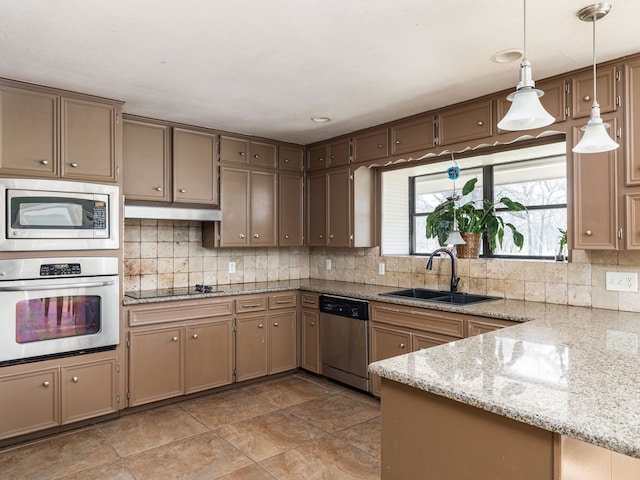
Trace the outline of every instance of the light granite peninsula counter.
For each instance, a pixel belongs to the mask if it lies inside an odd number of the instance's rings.
[[[373,363],[369,370],[382,376],[382,478],[407,480],[429,478],[510,479],[615,480],[640,479],[640,314],[576,307],[549,308],[538,319],[497,331]]]

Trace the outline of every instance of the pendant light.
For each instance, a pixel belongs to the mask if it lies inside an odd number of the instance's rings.
[[[593,25],[593,103],[591,109],[590,118],[586,126],[581,128],[584,134],[578,144],[571,150],[576,153],[596,153],[610,151],[620,147],[609,135],[606,130],[611,125],[604,123],[600,115],[600,107],[596,98],[596,42],[595,25],[596,21],[608,14],[611,8],[611,4],[607,3],[598,3],[581,9],[577,14],[578,18],[582,21],[590,21]]]
[[[545,94],[543,91],[535,88],[535,83],[532,79],[531,65],[527,57],[526,34],[526,0],[523,0],[524,4],[524,40],[523,59],[520,66],[520,80],[516,87],[516,91],[507,96],[507,100],[511,101],[512,103],[507,113],[497,125],[501,130],[510,130],[515,131],[539,128],[552,124],[555,119],[545,110],[540,101],[539,97]]]

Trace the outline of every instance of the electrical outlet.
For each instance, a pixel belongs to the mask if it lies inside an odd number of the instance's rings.
[[[331,270],[331,259],[326,259],[326,270]]]
[[[229,262],[229,273],[236,273],[236,263],[234,262]]]
[[[637,292],[638,290],[637,272],[606,272],[606,290],[612,291],[629,292]]]
[[[384,275],[385,273],[385,264],[383,263],[379,263],[379,273],[380,275]]]

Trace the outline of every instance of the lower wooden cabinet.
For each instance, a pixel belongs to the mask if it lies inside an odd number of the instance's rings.
[[[495,319],[480,317],[471,317],[467,319],[467,337],[469,337],[486,333],[517,324],[517,322],[507,320]]]
[[[0,439],[7,438],[115,412],[119,409],[117,373],[118,368],[117,357],[96,360],[87,360],[51,367],[6,374],[0,376]]]
[[[322,370],[320,351],[319,323],[318,294],[302,293],[301,298],[301,367],[316,374],[320,374]]]
[[[185,394],[229,384],[233,381],[233,366],[232,362],[233,343],[232,326],[230,321],[223,321],[202,323],[187,326],[185,330],[186,334],[185,341],[186,345],[185,368]]]

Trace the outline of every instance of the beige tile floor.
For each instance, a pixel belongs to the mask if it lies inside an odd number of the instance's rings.
[[[37,441],[0,450],[0,480],[48,480],[52,479],[77,480],[217,479],[226,480],[367,480],[380,478],[380,415],[379,402],[371,397],[309,374],[298,372],[286,376],[141,412]]]

